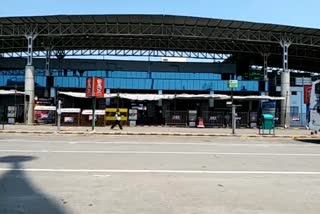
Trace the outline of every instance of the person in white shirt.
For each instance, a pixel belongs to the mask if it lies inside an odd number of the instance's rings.
[[[121,125],[121,116],[119,110],[117,109],[115,116],[115,121],[113,125],[111,127],[112,130],[117,124],[121,130],[123,129]]]

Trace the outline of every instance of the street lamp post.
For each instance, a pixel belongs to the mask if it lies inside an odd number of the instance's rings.
[[[236,132],[236,105],[234,103],[233,92],[234,88],[237,88],[238,86],[238,81],[236,80],[229,80],[228,84],[228,88],[232,89],[231,90],[231,99],[232,115],[232,134],[235,134]]]

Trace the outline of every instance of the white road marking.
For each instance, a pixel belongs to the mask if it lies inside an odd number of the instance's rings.
[[[289,147],[287,146],[294,147],[319,147],[319,145],[315,144],[304,144],[282,143],[267,143],[269,144],[263,143],[231,143],[225,142],[225,143],[203,142],[141,142],[137,141],[127,142],[121,142],[115,141],[117,142],[96,141],[92,142],[86,141],[73,141],[53,140],[55,141],[49,140],[34,140],[14,139],[0,139],[0,142],[33,143],[58,143],[62,144],[66,143],[71,144],[95,144],[116,145],[188,145],[209,146],[238,146],[259,147]],[[287,139],[283,139],[281,140],[285,140]],[[268,139],[265,140],[268,141]]]
[[[73,142],[69,144],[92,144],[121,145],[191,145],[210,146],[247,146],[260,147],[279,146],[281,146],[279,147],[291,145],[289,146],[304,146],[306,145],[292,144],[275,144],[269,143],[271,144],[253,143],[227,143],[229,142],[223,143],[217,143],[211,142],[213,143],[195,142]],[[315,145],[309,144],[305,146],[313,146]]]
[[[85,154],[128,154],[137,155],[141,154],[146,155],[152,154],[167,155],[225,155],[246,156],[305,156],[320,157],[320,153],[259,153],[261,152],[257,153],[251,152],[253,153],[243,152],[200,152],[168,151],[123,151],[121,150],[117,151],[107,150],[93,151],[71,150],[18,150],[0,150],[0,153],[64,153]]]
[[[139,170],[117,169],[57,169],[35,168],[21,168],[17,169],[5,168],[0,168],[0,171],[12,171],[35,172],[68,172],[73,173],[71,172],[84,173],[153,173],[176,174],[254,174],[275,175],[320,175],[320,171],[215,171],[193,170]]]
[[[111,175],[95,174],[92,176],[102,178],[110,177]]]
[[[0,142],[10,142],[25,143],[60,143],[63,141],[59,140],[49,140],[51,141],[43,140],[29,140],[23,139],[19,138],[21,139],[0,139]]]

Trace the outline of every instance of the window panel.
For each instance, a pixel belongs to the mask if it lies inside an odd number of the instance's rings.
[[[4,76],[0,76],[0,86],[4,86],[5,85],[4,82]]]
[[[182,90],[182,81],[184,80],[176,80],[176,89],[178,90]]]
[[[153,88],[151,88],[152,84],[152,80],[150,79],[146,79],[145,82],[145,88],[149,90]]]

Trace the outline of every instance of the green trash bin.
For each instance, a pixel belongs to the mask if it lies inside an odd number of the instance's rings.
[[[274,122],[274,116],[270,114],[262,114],[262,119],[261,117],[262,121],[261,128],[259,130],[259,134],[261,134],[261,130],[262,130],[262,134],[266,134],[264,132],[265,130],[269,131],[269,133],[270,135],[272,130],[274,135],[275,133],[274,127],[275,129]]]
[[[262,128],[267,130],[275,128],[274,127],[274,119],[273,115],[269,114],[263,114],[262,116],[263,122],[262,120],[262,125],[263,127]]]

